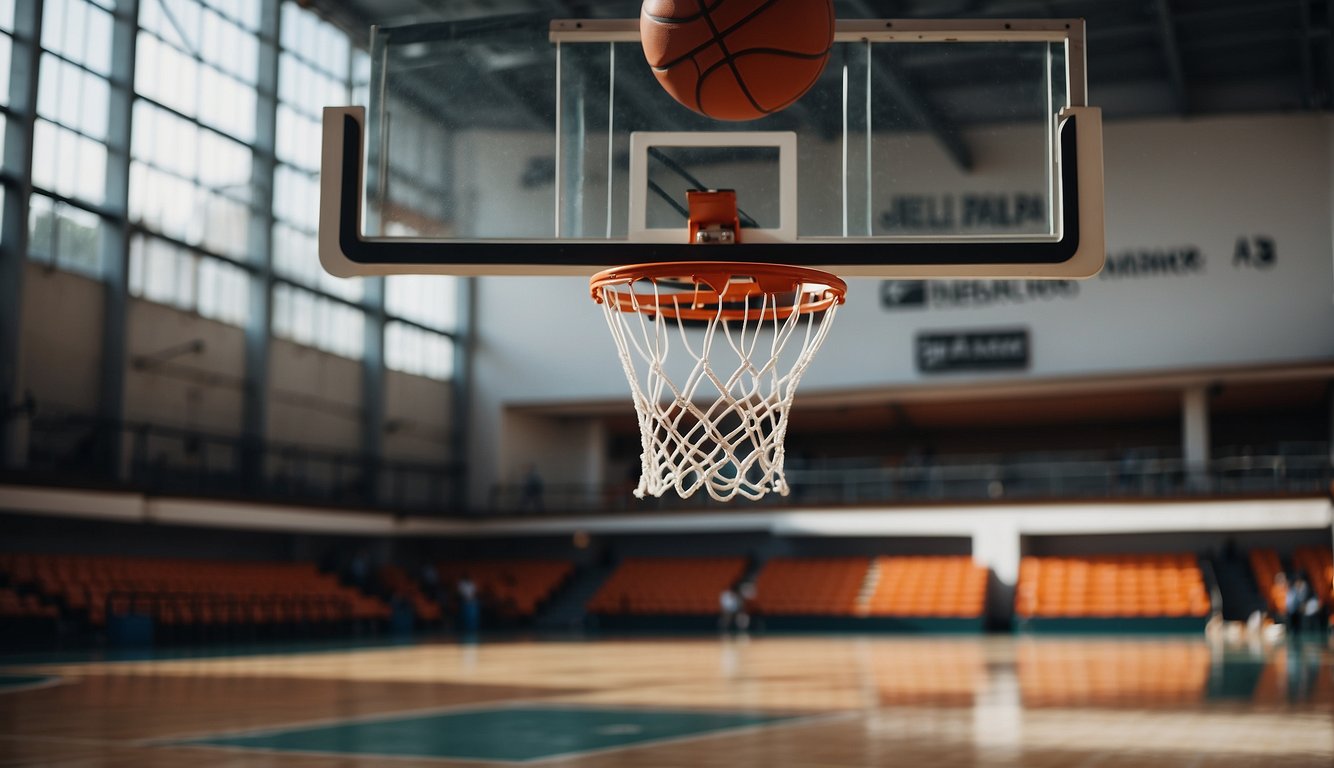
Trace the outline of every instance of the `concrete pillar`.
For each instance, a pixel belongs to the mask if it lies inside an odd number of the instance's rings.
[[[975,563],[989,568],[995,576],[987,595],[989,618],[1008,622],[1012,610],[1022,554],[1020,533],[1014,520],[996,519],[982,524],[972,533],[972,552]]]
[[[1210,457],[1209,410],[1209,388],[1203,385],[1189,387],[1183,391],[1182,402],[1182,453],[1185,465],[1187,487],[1193,489],[1202,489],[1208,486],[1208,465]]]

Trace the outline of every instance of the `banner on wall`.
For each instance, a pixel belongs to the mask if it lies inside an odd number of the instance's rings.
[[[919,333],[916,338],[916,358],[919,371],[927,373],[1010,371],[1027,369],[1030,363],[1030,338],[1028,329],[1008,329],[1000,330],[951,331],[947,332],[931,331]]]

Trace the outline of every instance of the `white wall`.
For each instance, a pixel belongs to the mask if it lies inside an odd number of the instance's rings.
[[[1079,284],[1010,285],[1013,298],[999,301],[936,301],[928,308],[886,309],[881,305],[879,280],[854,280],[832,335],[802,383],[802,393],[872,391],[928,382],[986,378],[1016,379],[1287,363],[1334,358],[1334,225],[1331,221],[1334,129],[1326,116],[1265,116],[1111,123],[1105,126],[1108,251],[1115,266],[1149,253],[1194,249],[1200,269],[1132,276],[1120,268]],[[607,329],[581,278],[481,278],[478,285],[476,380],[470,454],[474,492],[483,494],[513,461],[502,452],[502,411],[507,405],[568,402],[631,403]],[[919,331],[1016,328],[1030,330],[1031,364],[1027,370],[1001,374],[958,376],[920,373],[914,363],[914,338]],[[1278,256],[1272,266],[1259,267],[1233,262],[1239,239],[1253,245],[1256,236],[1272,238]],[[986,189],[984,162],[969,188]],[[960,283],[929,283],[931,291],[960,290]],[[897,192],[879,185],[876,196]]]

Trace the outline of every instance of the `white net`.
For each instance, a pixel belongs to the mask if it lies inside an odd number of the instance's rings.
[[[715,274],[708,277],[611,281],[594,287],[594,296],[602,305],[631,389],[642,437],[641,477],[634,495],[659,497],[672,488],[685,499],[702,490],[721,502],[741,496],[755,501],[770,492],[789,493],[784,473],[784,443],[789,413],[799,381],[830,329],[844,290],[841,282],[829,275],[830,284],[788,281],[780,288],[745,277]]]

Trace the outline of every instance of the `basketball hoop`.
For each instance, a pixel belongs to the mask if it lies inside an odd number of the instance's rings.
[[[828,333],[838,306],[845,301],[846,283],[834,275],[814,269],[781,265],[704,261],[626,266],[602,271],[590,280],[591,297],[602,305],[632,391],[642,437],[641,478],[634,495],[659,497],[672,488],[684,499],[704,488],[715,500],[729,501],[738,495],[756,501],[772,490],[786,496],[789,490],[784,475],[784,444],[788,415],[799,380]],[[674,344],[685,354],[668,358]]]

